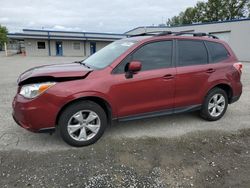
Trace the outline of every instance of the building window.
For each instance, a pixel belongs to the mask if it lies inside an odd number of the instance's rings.
[[[73,45],[73,49],[76,50],[80,50],[80,42],[74,42]]]
[[[45,42],[37,42],[38,49],[45,49],[46,47],[45,46]]]

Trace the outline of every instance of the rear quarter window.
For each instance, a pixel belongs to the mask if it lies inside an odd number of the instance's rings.
[[[226,48],[222,44],[214,42],[210,42],[206,41],[207,48],[208,48],[211,60],[211,63],[216,63],[224,60],[228,58],[230,54],[229,53]]]

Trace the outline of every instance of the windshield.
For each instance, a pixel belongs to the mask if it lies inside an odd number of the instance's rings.
[[[89,57],[85,60],[83,62],[85,65],[99,69],[101,69],[106,67],[109,65],[122,54],[137,42],[133,41],[119,40],[121,41],[116,41],[108,45],[97,52]]]

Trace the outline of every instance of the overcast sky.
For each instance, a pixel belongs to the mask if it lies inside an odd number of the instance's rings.
[[[196,4],[197,0],[116,0],[0,0],[0,24],[7,26],[10,32],[20,32],[23,28],[63,30],[99,32],[110,32],[123,33],[138,26],[155,25],[161,24],[163,19],[165,24],[166,19],[178,14],[181,11],[188,7]]]

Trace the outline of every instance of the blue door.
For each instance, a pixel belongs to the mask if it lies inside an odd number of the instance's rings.
[[[90,42],[90,55],[94,54],[96,51],[96,43],[94,42]]]
[[[56,44],[56,55],[58,56],[62,56],[63,55],[62,42],[57,41]]]

